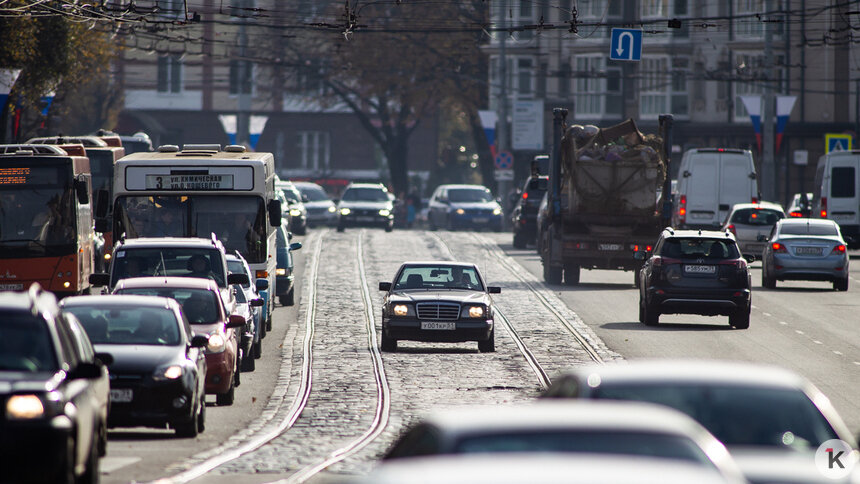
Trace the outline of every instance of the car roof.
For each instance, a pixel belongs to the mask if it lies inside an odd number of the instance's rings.
[[[219,289],[216,282],[207,278],[202,278],[171,276],[151,276],[149,277],[141,277],[125,278],[118,281],[115,290],[131,288],[155,288],[160,287],[194,289],[208,289],[219,293]]]
[[[122,240],[116,248],[158,247],[193,247],[223,249],[220,243],[216,240],[204,238],[186,237],[143,237]]]
[[[457,189],[470,189],[489,190],[489,188],[485,186],[476,184],[445,184],[440,186],[441,188],[450,189],[454,188]]]
[[[429,414],[423,421],[440,429],[451,437],[474,434],[513,431],[548,431],[568,429],[590,429],[625,430],[682,435],[693,435],[697,438],[704,434],[701,426],[689,417],[673,409],[649,403],[627,401],[587,400],[543,400],[525,404],[488,406],[480,405],[447,409]]]
[[[731,232],[710,230],[700,230],[686,229],[682,230],[670,229],[665,229],[664,232],[668,232],[671,237],[690,237],[718,239],[725,239],[735,241],[735,236]]]
[[[345,189],[354,188],[370,188],[386,190],[387,192],[387,188],[383,184],[379,183],[350,183]]]
[[[838,225],[835,221],[829,219],[807,218],[787,218],[781,219],[778,223],[785,225],[819,225],[823,226],[825,225],[829,226]]]
[[[653,360],[639,360],[622,363],[599,365],[587,365],[571,369],[567,373],[583,380],[598,377],[598,381],[656,383],[661,382],[685,384],[727,384],[798,389],[806,388],[808,383],[801,375],[779,367],[754,363],[714,360],[679,359],[657,359]]]
[[[443,260],[437,261],[426,260],[424,261],[407,261],[402,263],[401,267],[408,266],[429,266],[440,265],[451,266],[468,267],[472,267],[477,268],[476,264],[468,262],[464,262]]]
[[[46,291],[38,284],[33,284],[25,291],[4,291],[0,292],[0,309],[34,312],[33,314],[47,312],[53,314],[59,313],[59,307],[57,299],[53,293]]]
[[[130,306],[160,308],[170,308],[172,304],[177,304],[174,299],[159,296],[139,295],[90,295],[86,296],[73,296],[65,298],[60,302],[60,307],[91,306]]]
[[[770,202],[762,201],[763,202],[751,203],[741,203],[733,205],[732,210],[733,212],[738,210],[745,209],[755,208],[756,209],[769,209],[784,212],[784,208],[779,204]]]
[[[308,181],[292,181],[293,184],[297,187],[310,187],[308,188],[316,187],[324,190],[322,186],[316,183]]]

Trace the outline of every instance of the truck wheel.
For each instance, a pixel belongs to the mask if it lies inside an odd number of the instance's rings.
[[[515,232],[513,235],[513,246],[518,249],[525,249],[527,245],[525,238],[521,233]]]
[[[564,281],[565,285],[575,285],[579,284],[580,280],[580,265],[569,264],[564,266]]]
[[[561,284],[563,272],[561,267],[552,266],[545,262],[543,265],[543,273],[545,282],[549,284]]]

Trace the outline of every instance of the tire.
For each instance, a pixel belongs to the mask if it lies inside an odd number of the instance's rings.
[[[294,288],[291,288],[289,292],[285,295],[279,297],[279,302],[284,306],[293,306],[295,302],[294,297]]]
[[[513,244],[514,248],[520,249],[524,249],[528,246],[524,236],[518,232],[513,233]]]
[[[196,438],[199,432],[199,426],[198,421],[199,419],[200,409],[199,406],[197,410],[188,422],[175,425],[175,432],[177,437],[186,438]]]
[[[267,333],[267,326],[265,322],[262,322],[262,318],[261,317],[261,322],[259,330],[260,330],[260,340],[264,339]]]
[[[833,282],[833,289],[837,291],[847,291],[848,289],[849,284],[849,280],[847,277],[842,279],[838,279]]]
[[[98,456],[102,457],[106,456],[107,450],[107,428],[106,424],[102,423],[99,425],[98,448]]]
[[[381,351],[386,352],[397,352],[397,340],[390,338],[386,335],[384,329],[381,334],[381,342],[380,347]]]
[[[227,392],[216,395],[216,404],[220,406],[229,406],[233,404],[235,399],[235,386],[231,386]]]
[[[659,324],[659,313],[652,307],[643,299],[640,299],[640,321],[647,326],[655,326]]]
[[[428,225],[428,229],[431,231],[435,231],[439,230],[435,223],[432,214],[428,214],[428,219],[427,221]]]
[[[259,341],[255,343],[254,343],[252,347],[253,353],[253,359],[257,359],[261,358],[262,354],[262,343],[263,342]]]
[[[237,362],[236,368],[234,370],[234,375],[233,379],[234,387],[237,387],[241,385],[241,368],[244,364],[244,352],[241,350],[239,350],[239,358]]]
[[[251,355],[246,355],[242,358],[241,367],[241,372],[251,372],[255,371],[256,365],[256,359]],[[252,350],[253,352],[253,347]]]
[[[78,484],[97,484],[99,481],[99,467],[98,444],[97,439],[94,439],[91,446],[84,473],[74,481]]]
[[[390,224],[389,224],[385,226],[385,232],[392,232],[393,230],[393,226]]]
[[[564,285],[575,285],[579,284],[580,280],[580,266],[571,264],[564,266]]]
[[[562,280],[563,271],[561,267],[552,266],[545,262],[543,266],[543,271],[544,279],[546,283],[556,285],[561,284]]]
[[[342,225],[338,225],[336,230],[338,231],[336,232],[343,232],[345,231],[345,227]]]
[[[302,225],[300,230],[297,229],[295,232],[297,235],[301,235],[303,236],[307,234],[307,224],[303,225]]]
[[[197,420],[198,433],[201,433],[205,431],[206,408],[205,400],[201,395],[200,401],[201,409],[199,414]]]
[[[744,308],[729,316],[729,325],[737,329],[745,329],[749,328],[750,322],[750,306]]]
[[[272,330],[272,317],[271,313],[267,319],[266,317],[266,321],[264,325],[267,332]]]
[[[640,267],[636,268],[634,272],[634,287],[638,289],[640,286],[640,277],[642,269],[641,265]]]
[[[494,329],[491,333],[489,338],[485,341],[478,341],[478,348],[479,352],[484,353],[488,353],[495,352],[494,335]]]
[[[769,289],[776,289],[776,279],[772,277],[767,277],[765,271],[764,266],[762,269],[762,282],[761,280],[762,287]]]

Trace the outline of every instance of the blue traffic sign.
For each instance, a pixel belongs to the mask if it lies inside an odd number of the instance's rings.
[[[642,29],[637,29],[613,28],[612,31],[610,47],[610,59],[624,61],[640,61],[642,48]]]
[[[509,170],[513,168],[513,158],[512,154],[508,151],[502,151],[496,155],[494,160],[495,164],[495,168],[498,170]]]
[[[832,133],[825,133],[826,149],[826,153],[838,151],[850,151],[852,148],[852,137],[850,134]]]

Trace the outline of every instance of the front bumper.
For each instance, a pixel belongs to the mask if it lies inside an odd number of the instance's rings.
[[[194,394],[193,381],[187,382],[182,379],[161,382],[150,380],[135,384],[124,381],[123,377],[118,377],[111,385],[111,390],[132,390],[132,401],[124,402],[112,401],[108,422],[109,427],[143,426],[152,427],[162,427],[166,424],[171,424],[187,422],[192,416],[192,406]]]
[[[501,213],[495,215],[491,212],[487,213],[474,213],[466,212],[462,214],[457,214],[455,210],[449,213],[449,220],[452,228],[464,228],[468,229],[477,228],[488,228],[496,230],[500,230],[503,223],[503,217]]]
[[[357,214],[353,212],[348,215],[340,215],[337,222],[340,227],[384,227],[393,226],[394,220],[394,215],[382,216],[377,213],[373,214]]]
[[[429,342],[453,342],[486,341],[493,335],[494,321],[490,319],[473,319],[467,320],[463,319],[455,321],[455,330],[421,329],[421,321],[413,318],[392,318],[383,320],[382,329],[389,338],[400,340],[407,340]]]
[[[318,210],[316,209],[312,210],[308,209],[306,220],[308,226],[322,225],[327,226],[336,224],[338,217],[337,212],[331,212],[326,209]]]
[[[276,296],[285,296],[292,290],[294,283],[294,276],[291,274],[287,276],[276,276]]]
[[[666,287],[650,287],[646,289],[648,302],[656,308],[661,314],[696,314],[709,316],[718,315],[732,315],[738,311],[749,308],[751,297],[751,291],[747,289],[732,288],[728,289],[700,288],[687,288],[683,289]]]
[[[73,422],[66,416],[58,416],[48,420],[37,419],[33,421],[10,421],[0,420],[0,453],[3,464],[1,482],[60,482],[67,466],[74,465],[74,462],[68,462],[69,446],[74,447]]]
[[[221,353],[208,353],[205,355],[207,366],[205,389],[205,394],[219,394],[227,392],[231,387],[236,369],[235,356],[231,355],[228,349]]]

